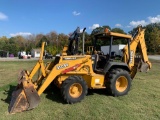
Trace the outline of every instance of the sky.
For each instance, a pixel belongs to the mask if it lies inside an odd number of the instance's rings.
[[[126,32],[131,30],[140,24],[144,26],[151,23],[160,22],[160,0],[102,0],[0,0],[0,37],[4,36],[11,37],[18,35],[26,36],[27,35],[45,34],[49,33],[53,31],[57,32],[58,34],[63,33],[67,35],[75,30],[79,26],[82,30],[85,26],[87,28],[86,31],[87,33],[91,33],[91,31],[97,27],[108,25],[112,28],[118,27],[122,29]]]

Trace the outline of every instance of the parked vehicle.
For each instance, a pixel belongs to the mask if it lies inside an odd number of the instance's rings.
[[[49,53],[46,53],[45,58],[46,59],[53,59],[53,55]]]
[[[25,53],[27,52],[23,51],[22,52],[18,52],[18,58],[21,59],[30,59],[31,57],[31,55]]]

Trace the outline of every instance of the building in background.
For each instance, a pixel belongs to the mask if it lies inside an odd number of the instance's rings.
[[[41,57],[40,56],[41,49],[32,49],[31,52],[31,56],[37,58]]]
[[[0,57],[9,57],[9,51],[1,50],[0,51]]]

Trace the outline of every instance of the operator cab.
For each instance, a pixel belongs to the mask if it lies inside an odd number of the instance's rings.
[[[115,52],[112,52],[115,50],[112,50],[113,42],[119,40],[125,40],[128,46],[128,51],[130,52],[130,43],[132,36],[130,35],[123,34],[119,33],[111,32],[106,28],[105,30],[94,35],[94,50],[93,48],[94,53],[92,53],[92,59],[94,59],[93,68],[94,72],[97,73],[102,73],[103,75],[104,71],[106,65],[107,66],[106,64],[110,64],[110,62],[113,62],[115,56]],[[105,44],[105,43],[109,44],[109,52],[105,52],[106,53],[107,53],[109,54],[104,54],[104,52],[96,52],[98,47],[97,44],[100,40],[101,41]],[[130,55],[130,53],[128,54]]]

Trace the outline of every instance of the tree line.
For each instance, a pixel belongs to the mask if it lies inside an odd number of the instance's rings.
[[[35,48],[40,48],[41,46],[42,41],[48,42],[47,43],[46,50],[50,53],[54,55],[61,52],[64,46],[67,45],[68,45],[68,40],[69,36],[63,33],[61,33],[59,34],[54,31],[51,32],[47,34],[40,34],[27,36],[25,37],[21,36],[17,36],[8,38],[5,36],[0,37],[0,50],[9,51],[9,53],[14,54],[14,56],[17,56],[17,53],[20,51],[25,51],[29,53],[30,53],[31,50]],[[145,32],[145,39],[147,48],[147,52],[151,54],[160,54],[160,23],[152,23],[145,26],[143,27],[146,29]],[[93,38],[94,34],[101,30],[105,29],[103,28],[107,28],[111,31],[126,34],[123,29],[119,28],[115,28],[111,29],[111,27],[106,25],[106,26],[99,27],[93,30],[90,34],[86,32],[85,33],[85,49],[86,51],[86,47],[89,46],[93,45]],[[104,44],[104,42],[105,41],[100,41],[97,43],[99,47],[107,44],[106,40]],[[112,44],[125,44],[124,41],[118,41],[114,43]],[[79,42],[80,50],[79,48],[80,52],[82,49],[82,40]],[[135,28],[133,28],[130,32],[129,30],[129,34],[133,34],[135,30]],[[82,38],[82,34],[81,37]]]

